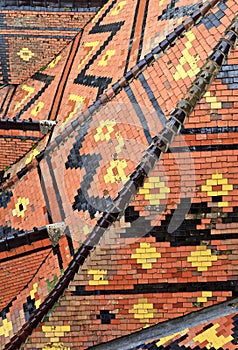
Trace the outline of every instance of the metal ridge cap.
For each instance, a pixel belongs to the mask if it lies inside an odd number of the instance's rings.
[[[143,329],[121,337],[112,340],[105,343],[103,343],[87,348],[87,350],[116,350],[120,349],[127,350],[133,350],[144,342],[150,342],[157,341],[161,338],[171,336],[177,332],[181,332],[186,329],[190,329],[196,327],[220,317],[228,316],[232,314],[237,312],[238,304],[238,297],[234,298],[234,299],[207,307],[197,311],[192,312],[183,316],[178,317],[161,322]]]
[[[189,100],[181,99],[186,102],[189,108],[189,112],[186,111],[186,108],[182,109],[180,102],[177,105],[175,109],[171,114],[169,122],[154,140],[147,150],[145,154],[125,185],[118,195],[113,201],[108,208],[108,212],[104,212],[94,228],[73,258],[65,272],[56,285],[39,307],[30,318],[15,335],[11,338],[9,343],[5,345],[5,350],[14,350],[22,345],[41,321],[47,313],[61,296],[77,272],[91,252],[99,242],[106,230],[117,220],[120,215],[126,208],[131,199],[138,191],[140,186],[142,186],[149,172],[154,166],[156,162],[167,149],[174,136],[179,133],[180,127],[184,123],[187,116],[191,113],[190,108],[191,106]],[[227,54],[222,53],[219,49],[215,49],[197,75],[194,81],[191,85],[191,89],[199,76],[206,82],[205,88],[197,97],[196,104],[201,98],[215,78],[221,66],[228,55],[232,46],[232,41]],[[237,41],[238,33],[238,16],[237,14],[226,31],[225,35],[230,31],[236,29],[233,47]],[[220,53],[224,57],[220,61]]]

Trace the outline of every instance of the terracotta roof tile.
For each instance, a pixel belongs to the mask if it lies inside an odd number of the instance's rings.
[[[59,275],[59,268],[52,254],[49,258],[51,262],[47,270],[53,290],[48,294],[44,285],[42,290],[31,284],[22,292],[17,302],[9,309],[8,318],[2,326],[10,330],[2,335],[2,346],[19,329],[18,334],[12,338],[6,349],[20,348],[28,336],[31,342],[22,346],[27,349],[57,346],[76,348],[81,344],[83,348],[127,334],[147,326],[225,301],[236,295],[236,248],[237,234],[236,171],[233,164],[237,159],[237,150],[234,143],[236,131],[235,73],[227,74],[234,65],[237,50],[232,52],[225,62],[226,46],[233,46],[237,30],[235,24],[221,40],[238,9],[235,1],[211,2],[214,7],[208,14],[195,2],[172,3],[162,1],[158,10],[154,2],[114,2],[107,3],[85,30],[79,47],[72,46],[64,51],[69,54],[48,90],[41,95],[53,110],[58,122],[41,162],[35,161],[30,171],[23,167],[26,158],[13,168],[13,173],[23,169],[21,176],[12,176],[14,183],[10,200],[5,197],[2,212],[15,228],[29,229],[33,226],[43,226],[51,219],[55,222],[64,221],[67,226],[66,235],[61,238],[59,246],[64,265],[67,266],[74,249],[79,249],[60,280],[53,289]],[[32,288],[42,304],[22,329],[23,318],[13,317],[15,311],[25,309],[31,315],[35,305],[31,298]],[[189,114],[186,124],[158,165],[154,166]],[[219,320],[210,327],[214,342],[221,331]],[[152,39],[160,24],[164,29],[158,47]],[[171,27],[182,23],[186,10],[196,12],[173,33]],[[191,330],[190,336],[202,345],[206,340],[197,336],[199,331]],[[139,62],[140,55],[147,53],[147,40],[153,52]],[[33,282],[37,284],[44,274],[45,263]],[[37,207],[37,216],[33,215],[27,199]],[[58,100],[51,105],[48,96],[49,90]],[[206,16],[201,21],[193,25],[199,17],[199,10]],[[52,313],[36,328],[49,309]],[[18,197],[22,199],[16,208],[11,207]],[[41,182],[35,181],[38,168]],[[175,40],[177,35],[181,35],[185,27],[183,38]],[[100,239],[100,245],[88,256]],[[217,76],[218,67],[223,63],[223,68]],[[135,69],[123,74],[135,64]],[[229,333],[223,333],[230,343]],[[206,90],[203,100],[197,102]],[[230,120],[226,126],[226,114]],[[101,238],[108,227],[109,232]],[[209,89],[209,83],[216,77]],[[22,218],[22,211],[28,220]],[[133,15],[128,16],[128,8]],[[211,52],[219,40],[219,45]],[[226,321],[229,328],[230,317]],[[60,77],[64,77],[62,86]],[[30,111],[24,111],[25,117]],[[17,326],[12,326],[17,319]]]

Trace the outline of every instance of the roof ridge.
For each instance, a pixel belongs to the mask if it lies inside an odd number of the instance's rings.
[[[133,67],[123,75],[123,77],[113,84],[91,105],[75,120],[66,125],[64,129],[59,136],[58,136],[43,150],[16,174],[14,174],[9,178],[5,178],[5,183],[2,182],[2,189],[3,191],[10,187],[24,176],[27,172],[31,170],[43,159],[46,154],[51,152],[60,145],[63,140],[68,137],[79,126],[95,113],[103,106],[117,95],[121,90],[127,86],[143,72],[147,67],[151,65],[163,54],[171,47],[175,44],[176,40],[183,36],[185,32],[192,28],[194,24],[207,14],[209,10],[222,0],[209,0],[203,4],[201,0],[199,3],[200,9],[196,10],[191,16],[187,18],[179,25],[163,40]]]
[[[133,350],[137,349],[136,346],[140,346],[143,342],[149,342],[154,340],[157,341],[161,338],[173,336],[175,333],[180,332],[187,328],[192,328],[208,322],[221,317],[228,316],[236,312],[235,309],[237,309],[238,297],[234,298],[234,299],[204,308],[195,312],[192,312],[179,317],[173,318],[142,329],[129,334],[129,335],[120,337],[107,342],[103,343],[87,348],[87,350],[112,350],[123,349],[125,350],[132,349],[129,345],[133,344]],[[203,322],[200,321],[202,317]]]
[[[28,322],[23,325],[16,335],[12,337],[9,343],[5,345],[5,350],[14,350],[22,345],[52,307],[61,296],[90,253],[100,241],[104,233],[121,215],[144,182],[147,176],[156,163],[167,150],[173,139],[179,132],[185,121],[207,90],[210,85],[217,75],[222,65],[229,55],[231,48],[235,48],[238,36],[238,15],[236,15],[229,26],[226,30],[224,35],[215,46],[212,53],[206,60],[184,97],[177,104],[174,110],[170,113],[170,117],[166,122],[165,126],[153,140],[151,144],[147,149],[139,164],[131,175],[118,195],[107,208],[108,211],[103,213],[95,226],[70,263],[64,274],[54,288],[30,318]],[[201,17],[201,10],[197,10],[190,20],[193,23]],[[175,30],[170,40],[165,38],[167,47],[170,46],[176,36]],[[149,54],[148,61],[151,62],[154,58],[153,54]],[[95,109],[91,113],[90,106],[86,114],[94,113]],[[141,66],[146,67],[147,63],[146,59]],[[98,100],[96,106],[100,106],[102,101]],[[123,83],[128,84],[128,80],[124,78]],[[58,145],[56,140],[53,146]],[[213,3],[218,2],[214,0]]]

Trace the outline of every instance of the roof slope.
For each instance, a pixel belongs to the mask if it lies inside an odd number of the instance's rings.
[[[52,113],[58,117],[59,125],[55,128],[52,140],[41,161],[34,161],[42,175],[41,184],[48,215],[56,222],[63,220],[67,225],[67,250],[80,249],[62,278],[43,303],[45,293],[40,297],[42,304],[29,321],[5,348],[19,347],[51,308],[55,307],[23,347],[28,349],[57,346],[75,348],[88,346],[111,339],[167,318],[172,318],[227,299],[236,294],[236,276],[235,255],[237,210],[236,195],[237,176],[233,169],[233,162],[237,157],[235,143],[237,116],[235,93],[236,83],[234,75],[228,80],[228,72],[233,70],[237,50],[229,55],[228,61],[224,62],[224,58],[236,39],[237,25],[233,24],[206,63],[207,56],[229,26],[238,9],[236,1],[210,2],[215,7],[207,15],[210,5],[200,7],[193,2],[174,9],[175,4],[161,3],[159,10],[154,2],[138,2],[138,7],[129,1],[118,3],[114,0],[106,5],[86,30],[82,38],[83,48],[77,51],[64,86],[62,102]],[[167,32],[161,33],[160,45],[153,47],[152,53],[136,64],[142,50],[147,50],[144,40],[146,18],[154,18],[153,30],[164,21],[170,26],[174,19],[180,24],[186,9],[194,13],[163,40]],[[177,137],[161,163],[152,170],[144,183],[146,176],[189,114],[191,115],[182,131],[182,137]],[[25,178],[34,183],[34,170],[14,183],[14,190],[22,185],[22,195],[27,196],[27,190],[24,186]],[[112,228],[84,264],[81,272],[77,272],[92,248],[96,246],[104,232],[113,223]],[[103,94],[103,90],[118,78],[119,73],[135,64],[137,65]],[[2,345],[13,334],[12,330],[3,334]],[[118,69],[111,71],[119,56],[122,62]],[[126,16],[131,5],[133,5],[134,17]],[[197,103],[215,77],[217,77],[201,101]],[[98,101],[79,115],[98,95]],[[11,328],[13,308],[6,324]],[[129,55],[122,47],[129,44]],[[162,131],[163,125],[170,116],[170,121]],[[217,76],[218,67],[223,63],[223,68]],[[3,214],[11,217],[7,208]],[[168,115],[175,106],[177,111]],[[130,207],[122,214],[128,203]],[[98,221],[99,212],[104,213]],[[54,305],[60,296],[59,305]],[[18,166],[20,171],[24,160]],[[197,21],[201,14],[205,17]],[[196,83],[191,83],[197,75]]]
[[[36,72],[49,64],[49,63],[74,37],[96,13],[96,8],[90,9],[84,8],[81,12],[77,11],[67,12],[62,9],[57,11],[52,11],[48,8],[34,7],[27,10],[21,9],[12,10],[12,6],[6,8],[2,7],[0,10],[0,39],[1,43],[0,62],[0,84],[20,84],[29,78]]]

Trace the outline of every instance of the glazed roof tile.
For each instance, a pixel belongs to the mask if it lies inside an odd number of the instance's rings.
[[[194,22],[190,20],[184,21],[187,31],[185,36],[169,49],[173,36],[168,37],[159,46],[160,53],[166,45],[169,50],[154,63],[154,56],[148,56],[136,66],[134,72],[138,70],[143,64],[146,69],[138,78],[132,82],[133,73],[129,73],[117,84],[126,87],[119,93],[119,88],[109,88],[103,96],[97,101],[109,103],[100,108],[101,103],[97,102],[87,110],[86,109],[102,91],[95,85],[97,80],[95,76],[98,68],[103,67],[102,78],[103,88],[116,82],[122,75],[123,67],[136,64],[133,49],[130,57],[124,60],[125,54],[121,46],[128,47],[129,41],[127,26],[133,28],[142,26],[143,21],[137,22],[126,16],[124,10],[129,3],[118,4],[114,1],[108,3],[88,27],[82,39],[85,60],[79,60],[76,51],[71,70],[69,68],[64,93],[67,103],[57,104],[55,111],[59,111],[59,124],[55,129],[52,140],[43,159],[38,166],[42,171],[41,186],[46,188],[46,194],[38,204],[39,210],[47,213],[57,221],[64,220],[68,227],[67,240],[68,250],[80,247],[72,262],[59,283],[44,301],[37,312],[6,348],[10,349],[20,345],[38,324],[47,310],[50,310],[73,278],[77,276],[72,286],[76,287],[78,267],[82,265],[92,247],[97,243],[104,232],[116,219],[119,211],[123,211],[130,202],[138,187],[142,186],[148,170],[159,156],[166,148],[166,144],[170,138],[171,126],[163,132],[160,141],[154,137],[162,130],[164,121],[168,119],[169,113],[181,99],[205,61],[212,48],[218,41],[229,25],[232,19],[230,12],[237,13],[237,4],[231,0],[218,3],[212,13],[208,15],[214,26],[203,20],[192,27]],[[160,237],[160,232],[151,232],[156,238],[151,237],[148,242],[156,256],[150,261],[136,262],[142,265],[142,269],[148,269],[148,274],[154,260],[160,253],[154,250],[156,246],[155,241],[165,240],[165,253],[169,254],[169,247],[171,243],[171,256],[177,259],[175,254],[183,254],[188,265],[192,262],[193,274],[185,276],[181,269],[181,276],[176,275],[174,281],[176,285],[185,278],[187,284],[189,278],[200,283],[199,278],[201,274],[210,287],[210,289],[216,275],[216,265],[221,268],[224,258],[229,269],[229,258],[225,257],[219,258],[213,252],[223,250],[224,246],[234,244],[231,236],[236,224],[230,225],[229,208],[229,198],[222,199],[221,196],[235,190],[231,177],[220,170],[214,173],[212,167],[205,177],[200,165],[203,164],[200,159],[197,166],[195,161],[197,192],[193,199],[192,211],[188,214],[187,221],[191,228],[185,227],[182,237],[181,252],[173,248],[181,241],[181,230],[179,240],[172,236]],[[138,225],[135,232],[129,224],[121,222],[118,228],[116,223],[110,232],[114,234],[109,239],[113,245],[124,236],[134,241],[135,237],[144,235],[148,224],[148,232],[153,228],[163,227],[177,206],[186,205],[186,194],[193,186],[191,177],[187,176],[188,168],[179,169],[187,185],[183,198],[179,199],[177,191],[179,185],[176,181],[176,165],[171,167],[171,160],[175,153],[179,158],[177,150],[182,148],[189,149],[182,139],[176,139],[173,144],[175,151],[168,153],[163,164],[165,169],[164,174],[169,174],[171,183],[168,183],[160,168],[155,168],[141,191],[130,205],[129,217],[134,216],[138,217],[138,213],[142,220],[139,225],[143,225],[143,233],[138,232]],[[225,80],[225,74],[217,78],[204,97],[206,102],[197,106],[188,121],[190,128],[183,130],[191,151],[201,152],[203,138],[207,140],[206,148],[217,144],[212,130],[213,139],[207,138],[207,127],[216,127],[215,119],[209,121],[210,114],[207,110],[214,110],[213,117],[220,118],[216,114],[217,109],[234,107],[235,99],[234,87],[225,89],[226,84],[234,84],[235,80],[229,81]],[[207,83],[202,80],[198,82],[198,86],[206,86],[197,91],[194,85],[190,89],[190,94],[196,92],[195,96],[185,95],[190,104],[185,107],[185,102],[179,104],[176,114],[170,114],[182,122],[185,115],[182,110],[192,110],[191,102],[196,104],[204,90],[208,88]],[[27,189],[25,180],[30,182],[35,190],[34,181],[36,177],[34,169],[19,181],[17,176],[13,185],[15,196],[19,188],[22,198],[26,198]],[[117,71],[110,74],[110,78],[104,72],[111,72],[111,68],[103,64],[113,58],[113,54],[119,45],[113,46],[116,39],[120,44],[120,49],[122,64]],[[197,253],[199,244],[210,258],[203,261],[209,265],[195,264],[188,255],[188,251]],[[225,294],[222,289],[220,294],[214,293],[213,300],[205,300],[213,304],[231,297],[233,291],[227,278],[226,282],[228,289]],[[155,189],[155,185],[152,180],[159,176],[167,191],[159,198],[149,189]],[[136,301],[127,301],[133,311],[133,305],[151,304],[149,299],[154,296],[146,295],[142,290]],[[53,316],[50,322],[44,320],[43,330],[55,323],[64,307],[64,302],[61,298],[62,304]],[[225,107],[214,92],[220,90],[216,87],[220,85],[229,97],[224,103],[231,103]],[[221,209],[222,220],[216,221],[214,233],[214,224],[210,220],[216,211],[208,212],[215,206]],[[204,115],[199,113],[200,108],[207,109],[206,125],[203,125],[206,137],[201,136],[200,122]],[[213,215],[205,217],[201,215],[197,222],[196,211],[196,203],[204,203],[203,211]],[[109,262],[105,263],[100,260],[100,271],[99,275],[101,282],[106,282],[104,270],[108,270]],[[214,159],[204,153],[201,158],[205,157],[218,168],[219,158],[225,155],[215,153]],[[13,209],[11,202],[4,208],[3,215],[12,221],[11,214]],[[12,227],[22,227],[26,229],[33,222],[28,219],[27,223],[20,219]],[[217,56],[211,56],[210,60],[222,58],[226,43],[222,41],[221,51],[217,50]],[[98,293],[97,283],[88,283],[86,292]],[[93,257],[91,261],[92,282],[98,281]],[[99,283],[100,291],[120,287],[117,282],[114,287],[105,283]],[[184,295],[184,303],[182,313],[190,312],[192,305],[186,305],[188,296]],[[200,230],[201,237],[189,238],[189,231]],[[162,213],[156,214],[151,218],[147,218],[155,209],[155,205],[162,209]],[[209,35],[209,39],[203,49],[197,44]],[[111,51],[96,42],[100,41],[108,44],[112,42]],[[34,333],[31,339],[36,343],[39,336],[42,340],[42,333]],[[113,324],[118,324],[118,320],[108,313],[107,321],[111,320]],[[131,249],[144,249],[140,244],[146,244],[147,240],[142,238],[139,245]],[[135,256],[128,256],[127,263],[122,263],[122,272],[130,259],[140,259]],[[132,328],[128,327],[127,330],[132,331],[139,327],[138,323],[131,322]],[[168,4],[163,2],[160,10],[163,16],[163,9],[168,12]],[[173,273],[166,282],[173,287]],[[108,211],[101,218],[97,221],[99,211]],[[176,17],[177,10],[170,9],[171,16]],[[170,263],[165,259],[163,268],[169,268]],[[224,283],[223,271],[217,282]],[[85,236],[96,223],[93,231],[85,240]],[[211,240],[211,233],[217,239],[207,243],[204,239]],[[206,274],[207,268],[212,265],[213,272],[210,278],[210,269]],[[100,311],[98,322],[106,317]],[[174,296],[169,292],[174,305],[176,298],[176,291]],[[38,226],[44,225],[42,218],[38,218]],[[236,277],[231,268],[229,275],[232,279]],[[153,322],[157,322],[159,315],[154,318],[155,311],[153,309]],[[229,138],[236,130],[228,129]],[[116,197],[119,190],[119,196],[113,205],[112,198]],[[142,284],[143,276],[141,281],[137,280],[133,286]],[[153,139],[153,144],[145,154],[146,149]],[[168,193],[167,209],[165,209],[166,199],[165,193]],[[107,39],[113,36],[113,40],[106,39],[105,31],[109,32]],[[68,108],[67,114],[62,112],[67,104]],[[76,85],[76,90],[70,90],[72,84]],[[233,196],[234,212],[237,205]],[[85,110],[77,120],[78,112]],[[134,45],[138,42],[138,29]],[[137,166],[144,154],[144,161]],[[194,2],[184,5],[193,7]],[[149,9],[145,7],[143,11],[147,14]],[[87,341],[81,340],[86,348]],[[232,65],[236,51],[231,58]],[[200,197],[200,191],[207,194]],[[182,17],[185,9],[180,9]],[[177,24],[183,20],[179,16]],[[148,283],[145,275],[143,283]],[[46,341],[52,342],[48,335]],[[183,61],[183,57],[187,58],[187,63]],[[223,67],[229,67],[229,61]],[[34,198],[30,198],[29,202],[34,202]],[[85,241],[81,247],[79,241]],[[133,321],[133,313],[129,313],[131,318]],[[117,22],[112,22],[115,15]],[[208,72],[213,70],[208,65]],[[117,260],[121,255],[115,254]],[[27,215],[31,216],[30,212],[25,211]],[[120,253],[125,255],[126,249]],[[196,299],[204,296],[196,295]],[[118,335],[114,332],[110,337]],[[33,345],[25,345],[27,349]],[[212,185],[218,188],[210,189]],[[210,197],[216,197],[214,202]],[[188,250],[182,247],[188,245]],[[87,272],[90,265],[85,267]],[[98,44],[101,49],[96,50]],[[107,336],[101,340],[108,340]],[[236,112],[232,113],[235,119]],[[102,308],[106,307],[103,301]],[[224,242],[218,241],[220,237]],[[135,6],[134,11],[139,11]],[[177,308],[176,315],[180,312]],[[65,318],[65,313],[60,315]],[[105,54],[101,50],[107,50]],[[231,168],[231,162],[227,167]],[[140,40],[142,50],[143,44]],[[42,293],[44,297],[48,294]],[[62,125],[66,120],[67,124]],[[124,28],[124,32],[119,31]],[[184,154],[179,156],[184,158]],[[128,39],[123,40],[124,36]]]
[[[30,77],[49,63],[74,37],[96,13],[97,8],[86,8],[80,12],[78,11],[63,12],[59,8],[57,12],[50,12],[50,8],[34,7],[25,11],[22,8],[18,9],[8,2],[9,7],[5,7],[1,3],[0,16],[0,29],[1,51],[0,83],[9,84],[21,84]]]

